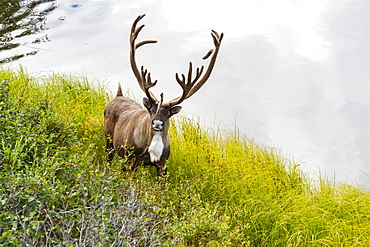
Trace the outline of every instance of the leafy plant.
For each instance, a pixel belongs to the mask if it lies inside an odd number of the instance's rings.
[[[115,158],[110,165],[105,160],[103,129],[103,110],[110,97],[102,86],[79,76],[53,74],[39,78],[30,77],[21,67],[18,71],[0,68],[0,245],[31,246],[142,246],[168,245],[181,246],[368,246],[370,242],[370,192],[368,188],[335,183],[322,176],[316,181],[309,180],[307,175],[293,162],[284,158],[274,149],[259,145],[240,134],[238,130],[228,130],[205,128],[199,124],[199,120],[180,116],[173,120],[171,130],[171,155],[168,163],[169,175],[158,181],[150,168],[142,167],[134,173],[121,171],[126,159]]]
[[[2,209],[0,216],[0,244],[25,245],[37,246],[42,245],[67,245],[92,246],[109,244],[114,246],[131,245],[153,246],[166,240],[166,231],[162,231],[169,216],[160,214],[159,206],[148,204],[141,200],[133,185],[126,183],[123,177],[118,177],[117,173],[98,165],[99,155],[91,156],[97,150],[95,145],[90,144],[84,138],[91,133],[80,129],[82,125],[78,121],[70,122],[63,116],[55,112],[58,108],[53,105],[53,100],[47,100],[42,97],[30,104],[25,102],[23,98],[13,100],[11,96],[11,79],[4,80],[0,86],[1,100],[1,132],[0,147],[1,159],[0,182],[0,205]]]

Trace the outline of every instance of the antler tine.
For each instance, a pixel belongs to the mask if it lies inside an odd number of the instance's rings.
[[[148,73],[147,69],[144,69],[143,65],[141,68],[141,75],[144,80],[143,88],[142,88],[146,95],[149,99],[153,99],[155,102],[159,102],[149,89],[157,84],[157,80],[156,79],[153,83],[151,80],[151,76],[150,72]]]
[[[179,104],[188,97],[189,92],[200,77],[203,72],[204,66],[201,66],[201,68],[197,67],[196,71],[196,75],[194,79],[192,81],[192,71],[193,71],[192,67],[192,63],[190,61],[189,65],[188,76],[187,81],[186,83],[186,78],[184,74],[181,74],[182,78],[181,80],[179,77],[177,72],[175,75],[176,79],[180,86],[182,87],[183,91],[182,95],[176,98],[168,103],[167,104],[171,105],[171,106]]]
[[[210,76],[214,66],[219,50],[223,36],[223,32],[219,35],[216,31],[212,30],[211,34],[216,49],[209,50],[207,54],[202,58],[207,60],[212,54],[209,64],[205,73],[201,79],[200,78],[204,70],[204,66],[198,67],[196,70],[196,76],[192,81],[192,62],[189,63],[189,68],[187,82],[184,74],[182,74],[182,78],[181,80],[176,72],[176,79],[178,83],[179,83],[183,90],[183,94],[167,103],[172,106],[179,104],[184,100],[188,98],[198,91],[206,82]]]
[[[163,93],[161,93],[160,96],[160,100],[158,104],[156,115],[158,115],[161,107],[162,107],[163,101]]]
[[[192,62],[189,62],[188,78],[188,84],[191,84],[192,82]]]
[[[131,34],[135,32],[137,23],[143,18],[145,17],[145,14],[141,14],[143,15],[139,15],[135,20],[132,26],[131,30]],[[144,25],[141,27],[142,28]]]
[[[197,71],[197,73],[195,78],[194,81],[197,81],[200,77],[203,72],[204,68],[204,66],[201,66],[200,70],[198,66]]]
[[[199,81],[190,91],[186,98],[188,98],[198,91],[205,83],[208,79],[210,76],[216,61],[219,50],[221,43],[224,34],[222,32],[220,35],[215,31],[213,29],[211,34],[214,42],[215,47],[214,51],[212,48],[203,59],[207,59],[208,57],[212,55],[207,69],[205,73],[201,79]]]
[[[151,91],[149,89],[154,86],[156,85],[157,81],[156,81],[152,83],[151,81],[150,72],[147,76],[147,71],[142,65],[141,67],[141,71],[139,71],[136,61],[135,55],[136,49],[146,44],[154,43],[158,43],[157,42],[156,40],[145,40],[135,44],[135,42],[140,32],[144,27],[146,25],[142,25],[139,27],[137,27],[138,22],[146,15],[144,14],[139,16],[138,16],[134,22],[131,28],[130,39],[130,61],[133,72],[139,84],[140,88],[144,91],[146,95],[150,100],[154,102],[158,102],[158,101]]]

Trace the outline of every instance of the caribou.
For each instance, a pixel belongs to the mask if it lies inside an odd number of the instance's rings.
[[[203,86],[210,76],[215,64],[223,36],[223,32],[219,35],[216,31],[212,30],[211,35],[213,39],[214,47],[202,58],[207,60],[210,56],[210,61],[203,75],[204,66],[196,68],[194,79],[192,62],[190,62],[187,77],[183,73],[180,78],[177,72],[174,77],[182,89],[182,94],[168,102],[163,102],[163,93],[161,93],[159,99],[149,90],[157,84],[157,80],[152,81],[150,72],[142,66],[139,70],[136,61],[136,52],[138,48],[146,44],[156,43],[156,40],[146,40],[136,43],[139,34],[145,25],[137,26],[138,23],[146,14],[137,17],[131,28],[130,37],[130,62],[132,70],[140,87],[146,96],[143,99],[144,108],[138,103],[131,99],[124,97],[119,83],[117,93],[115,98],[109,102],[104,111],[104,121],[106,142],[107,160],[111,162],[115,154],[128,160],[132,164],[131,171],[135,171],[139,165],[150,165],[156,167],[158,176],[165,175],[167,171],[166,164],[170,154],[170,140],[168,132],[171,117],[180,112],[182,108],[179,104],[190,97],[195,93]]]

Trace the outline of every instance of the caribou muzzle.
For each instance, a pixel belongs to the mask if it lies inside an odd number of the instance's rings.
[[[164,121],[158,120],[153,120],[152,123],[152,129],[155,131],[159,131],[163,130],[164,123],[162,122]]]

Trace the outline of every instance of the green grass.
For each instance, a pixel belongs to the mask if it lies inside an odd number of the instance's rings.
[[[0,245],[63,246],[151,246],[159,244],[167,244],[177,246],[370,246],[370,191],[366,188],[334,183],[323,177],[314,183],[292,162],[284,158],[274,149],[258,145],[237,132],[202,127],[197,120],[179,116],[171,122],[171,155],[168,166],[169,175],[158,182],[154,169],[142,168],[133,174],[121,171],[122,161],[116,158],[111,166],[105,160],[103,125],[103,109],[112,96],[106,93],[106,89],[97,82],[91,82],[80,76],[53,74],[39,78],[31,77],[22,67],[18,71],[2,68],[0,74]]]

